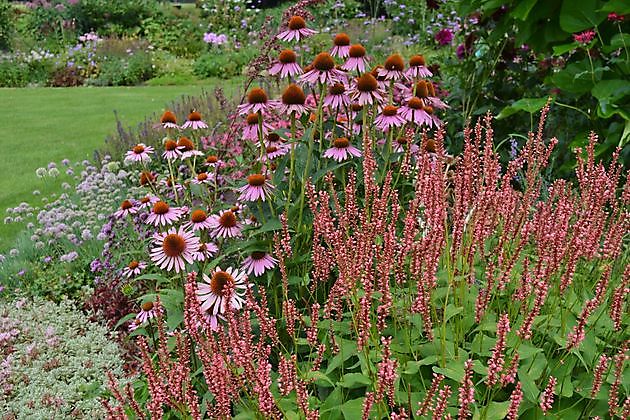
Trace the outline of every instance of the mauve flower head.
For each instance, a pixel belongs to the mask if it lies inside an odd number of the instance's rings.
[[[595,31],[591,30],[587,30],[577,34],[573,34],[573,40],[577,42],[584,45],[588,44],[594,39],[596,34]]]
[[[454,37],[453,32],[449,29],[443,29],[436,33],[436,34],[434,38],[437,43],[442,46],[450,45]]]

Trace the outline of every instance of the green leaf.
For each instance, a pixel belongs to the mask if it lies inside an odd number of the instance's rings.
[[[565,32],[574,33],[593,28],[605,19],[607,13],[596,12],[597,2],[596,0],[563,0],[559,18],[560,26]]]
[[[510,400],[502,402],[491,402],[487,409],[483,418],[486,420],[503,420],[507,414],[510,404]],[[481,408],[474,412],[473,420],[480,420],[484,408]]]
[[[607,0],[604,5],[598,11],[607,12],[614,12],[620,15],[625,15],[630,14],[630,3],[626,0]]]
[[[342,365],[344,361],[357,354],[356,342],[345,340],[344,341],[341,347],[341,351],[336,355],[332,358],[326,370],[326,374],[329,374]]]
[[[527,373],[527,369],[522,367],[523,368],[519,368],[518,377],[521,383],[523,391],[524,397],[529,401],[533,403],[537,403],[538,399],[539,393],[540,392],[531,376]]]
[[[555,46],[553,46],[553,54],[554,56],[558,56],[570,51],[575,50],[573,49],[577,48],[578,44],[577,42],[573,42],[573,43],[564,44]]]
[[[367,376],[361,373],[346,373],[338,383],[341,386],[345,388],[358,388],[367,386],[372,383],[371,379]]]
[[[510,14],[515,18],[524,21],[526,20],[530,12],[537,2],[537,0],[521,0]]]
[[[357,419],[362,417],[362,411],[364,398],[359,398],[352,400],[348,401],[340,407],[345,419]]]
[[[601,101],[602,100],[607,99],[611,101],[616,101],[622,98],[630,93],[630,84],[628,81],[619,79],[612,79],[610,80],[603,80],[597,83],[592,89],[592,95]]]
[[[461,382],[465,375],[465,371],[463,362],[455,362],[453,361],[443,368],[437,367],[438,366],[433,367],[433,371],[437,373],[441,374],[448,378],[453,380],[456,382]]]
[[[547,102],[548,98],[523,98],[506,107],[502,110],[496,118],[498,119],[502,119],[512,115],[520,111],[525,111],[529,113],[533,113],[538,111],[544,107]]]
[[[316,384],[320,385],[321,386],[334,386],[334,382],[325,374],[323,372],[317,371],[309,371],[306,375],[307,380],[308,379],[314,379]]]
[[[400,373],[412,375],[416,374],[421,366],[431,365],[435,364],[438,360],[438,355],[433,355],[425,358],[419,361],[407,361],[405,369]]]
[[[127,321],[135,317],[135,314],[131,313],[130,313],[121,318],[116,324],[113,329],[115,330]]]

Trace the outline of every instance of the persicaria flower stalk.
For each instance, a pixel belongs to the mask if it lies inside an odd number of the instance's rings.
[[[503,369],[504,361],[504,354],[507,334],[510,330],[510,324],[508,314],[503,314],[500,318],[497,324],[497,341],[492,351],[492,355],[488,363],[488,376],[486,380],[487,386],[492,386],[496,384],[500,374]]]
[[[601,387],[604,377],[604,373],[607,371],[610,358],[603,354],[600,358],[596,367],[593,372],[593,382],[591,392],[591,398],[595,398],[599,391]]]
[[[506,418],[509,420],[514,420],[518,419],[518,414],[519,408],[523,398],[523,395],[521,382],[518,382],[510,397],[510,403],[508,411]]]
[[[459,420],[467,418],[470,414],[470,405],[475,403],[474,394],[474,385],[472,381],[473,370],[472,372],[473,363],[472,359],[468,359],[464,364],[465,373],[461,385],[458,390],[459,392],[458,400],[460,407],[458,414]]]
[[[540,406],[542,411],[546,414],[552,407],[554,400],[554,389],[557,384],[557,380],[554,376],[550,376],[547,386],[541,395],[540,400]]]

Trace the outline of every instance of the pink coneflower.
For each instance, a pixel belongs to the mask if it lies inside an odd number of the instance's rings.
[[[356,71],[360,73],[365,73],[368,61],[366,55],[366,51],[364,47],[359,44],[355,44],[350,47],[349,52],[349,57],[341,68],[347,71]]]
[[[244,296],[249,285],[247,283],[247,275],[231,267],[224,271],[219,267],[216,267],[210,278],[204,272],[203,277],[204,282],[198,282],[197,296],[203,312],[208,312],[214,315],[225,313],[226,305],[228,301],[232,309],[237,310],[241,309],[245,305],[245,300]],[[227,296],[226,292],[232,294]]]
[[[181,160],[182,160],[196,156],[203,156],[203,152],[195,149],[195,145],[191,140],[186,137],[180,137],[177,144],[177,148],[181,153]]]
[[[150,185],[154,183],[156,178],[157,173],[156,173],[149,171],[142,171],[140,175],[140,177],[139,181],[141,186],[144,186],[148,184]]]
[[[194,260],[193,256],[193,252],[199,248],[199,238],[196,237],[193,232],[188,232],[181,226],[178,231],[174,226],[164,233],[156,233],[154,236],[154,243],[159,246],[152,249],[150,253],[152,261],[154,261],[159,268],[169,271],[174,269],[178,273],[185,269],[185,262],[192,264]]]
[[[191,212],[190,221],[183,225],[183,226],[188,228],[191,227],[193,231],[211,229],[213,226],[207,214],[204,210],[198,209]]]
[[[289,115],[293,112],[298,119],[303,113],[309,112],[309,108],[305,105],[306,97],[302,89],[295,84],[290,84],[285,90],[282,95],[281,102],[279,109],[281,113]]]
[[[267,180],[265,176],[261,174],[253,174],[247,177],[247,184],[239,188],[238,191],[242,194],[238,197],[240,201],[255,201],[259,200],[266,201],[266,196],[271,194],[274,186],[267,182]]]
[[[350,97],[346,93],[346,86],[342,83],[337,83],[329,87],[328,94],[324,99],[323,105],[335,110],[349,106],[351,102]]]
[[[359,157],[363,155],[360,150],[351,145],[348,139],[344,137],[334,139],[333,146],[324,152],[323,157],[331,158],[339,162],[346,160],[352,157]]]
[[[145,223],[154,225],[155,226],[167,226],[172,224],[180,219],[181,215],[181,209],[170,207],[167,203],[162,201],[157,201],[153,206],[145,222]]]
[[[161,200],[157,197],[148,195],[139,200],[138,210],[139,209],[146,209],[150,208],[156,203]]]
[[[292,77],[296,76],[303,73],[303,72],[299,64],[297,64],[297,55],[291,50],[287,49],[282,51],[279,55],[278,61],[269,69],[269,74],[274,76],[279,74],[281,78]]]
[[[365,73],[357,79],[350,94],[352,99],[361,105],[371,105],[380,103],[385,100],[383,93],[379,88],[376,78],[371,73]]]
[[[393,54],[387,58],[385,62],[383,67],[378,72],[378,76],[382,77],[386,80],[399,80],[405,78],[404,67],[404,61],[402,57],[398,54]]]
[[[121,204],[119,210],[114,213],[115,217],[121,218],[125,217],[128,215],[137,213],[138,210],[133,204],[130,200],[124,200]]]
[[[243,139],[247,140],[258,141],[259,137],[258,130],[259,132],[259,118],[263,118],[256,113],[252,113],[247,116],[245,128],[243,130]],[[268,123],[263,120],[262,127],[262,132],[264,138],[268,133],[274,129],[272,125]]]
[[[390,105],[386,105],[383,109],[382,113],[375,118],[374,123],[379,129],[383,131],[387,131],[393,127],[399,127],[405,124],[405,119],[398,114],[398,107]]]
[[[299,79],[300,83],[307,83],[313,85],[320,83],[328,85],[331,85],[338,82],[343,82],[346,77],[345,73],[336,69],[334,61],[330,54],[323,52],[316,56],[312,64],[313,68],[302,75]]]
[[[208,155],[203,165],[213,168],[221,167],[223,163],[216,155]]]
[[[584,45],[588,44],[594,39],[596,35],[595,31],[591,30],[587,30],[577,34],[573,34],[573,40],[577,42]]]
[[[442,101],[442,100],[438,98],[433,83],[429,81],[424,81],[422,80],[417,83],[416,88],[417,96],[423,99],[425,104],[437,109],[446,109],[450,107]]]
[[[410,154],[414,154],[418,152],[420,148],[415,144],[411,143],[407,137],[403,135],[395,139],[392,143],[392,148],[393,152],[398,153],[404,153],[406,150],[406,148],[410,148]]]
[[[294,41],[292,40],[298,41],[302,38],[305,38],[317,33],[315,30],[310,29],[306,27],[306,23],[303,17],[297,16],[293,16],[289,19],[288,26],[288,30],[282,32],[277,35],[277,38],[284,41],[289,42]]]
[[[183,130],[184,129],[190,128],[194,130],[201,129],[205,129],[209,126],[203,121],[200,113],[193,110],[188,116],[187,120],[182,126]]]
[[[411,122],[417,125],[426,125],[431,126],[433,125],[433,121],[431,117],[424,109],[424,105],[421,99],[417,97],[413,97],[408,100],[407,104],[403,106],[399,109],[399,113],[406,121]]]
[[[163,114],[160,120],[160,123],[163,128],[168,129],[179,129],[179,126],[177,124],[176,117],[174,113],[168,110],[163,113]]]
[[[133,332],[134,331],[140,327],[142,323],[138,318],[134,318],[129,325],[128,330],[129,332]]]
[[[124,161],[127,163],[136,163],[138,162],[147,163],[151,161],[150,153],[151,154],[155,153],[153,147],[141,143],[134,146],[132,150],[126,152]]]
[[[261,87],[256,87],[251,89],[247,96],[247,103],[239,105],[237,109],[240,114],[242,115],[254,113],[259,113],[263,114],[268,112],[274,109],[277,105],[275,101],[269,100],[267,94]]]
[[[265,146],[269,147],[271,146],[275,146],[279,148],[285,146],[280,136],[275,132],[269,132],[264,141]]]
[[[139,275],[147,266],[146,262],[133,260],[124,268],[123,269],[122,274],[129,278],[133,276]]]
[[[263,157],[263,161],[265,162],[276,159],[278,157],[286,155],[289,152],[290,148],[285,146],[281,146],[271,145],[266,147],[265,155]]]
[[[329,53],[334,57],[344,59],[349,56],[350,48],[350,40],[349,36],[345,33],[340,33],[335,36],[333,43],[334,45]]]
[[[194,260],[199,261],[205,261],[209,259],[217,253],[218,248],[215,244],[211,242],[205,243],[201,242],[197,250],[193,251],[193,256]]]
[[[141,310],[136,316],[136,320],[138,320],[140,324],[147,322],[150,319],[157,317],[159,310],[157,306],[151,301],[147,301],[141,305]]]
[[[169,139],[165,141],[164,146],[164,150],[165,150],[162,155],[165,158],[170,160],[174,159],[178,159],[181,155],[181,153],[179,149],[178,150],[177,142],[171,139]]]
[[[410,58],[409,63],[409,67],[404,74],[411,79],[415,79],[423,77],[429,77],[433,75],[431,71],[426,67],[426,63],[424,57],[421,55],[415,55]]]
[[[211,233],[213,237],[220,238],[231,238],[241,236],[242,224],[239,222],[235,213],[230,210],[225,210],[216,215],[211,216],[212,229]]]
[[[210,185],[214,181],[214,177],[213,174],[210,174],[206,172],[202,172],[198,174],[197,174],[195,178],[192,181],[193,184],[201,185],[202,184]]]
[[[250,254],[243,262],[241,268],[243,270],[249,275],[251,275],[253,271],[255,277],[261,276],[265,271],[273,269],[276,265],[278,261],[269,254],[265,252],[256,251]]]

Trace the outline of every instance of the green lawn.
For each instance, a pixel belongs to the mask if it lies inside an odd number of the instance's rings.
[[[102,145],[105,137],[115,130],[114,109],[126,125],[134,126],[148,115],[162,110],[167,103],[185,94],[200,94],[202,87],[210,88],[218,82],[212,81],[204,86],[180,86],[83,88],[46,88],[0,89],[0,113],[2,120],[0,127],[0,144],[2,148],[0,165],[0,252],[4,252],[13,245],[16,235],[24,227],[16,224],[4,225],[3,221],[6,207],[13,207],[24,201],[39,205],[41,198],[33,196],[33,190],[40,190],[43,196],[48,193],[61,191],[60,186],[66,178],[42,181],[35,174],[35,170],[53,161],[59,163],[65,157],[73,162],[92,158],[94,150]],[[231,89],[235,82],[227,82]]]

